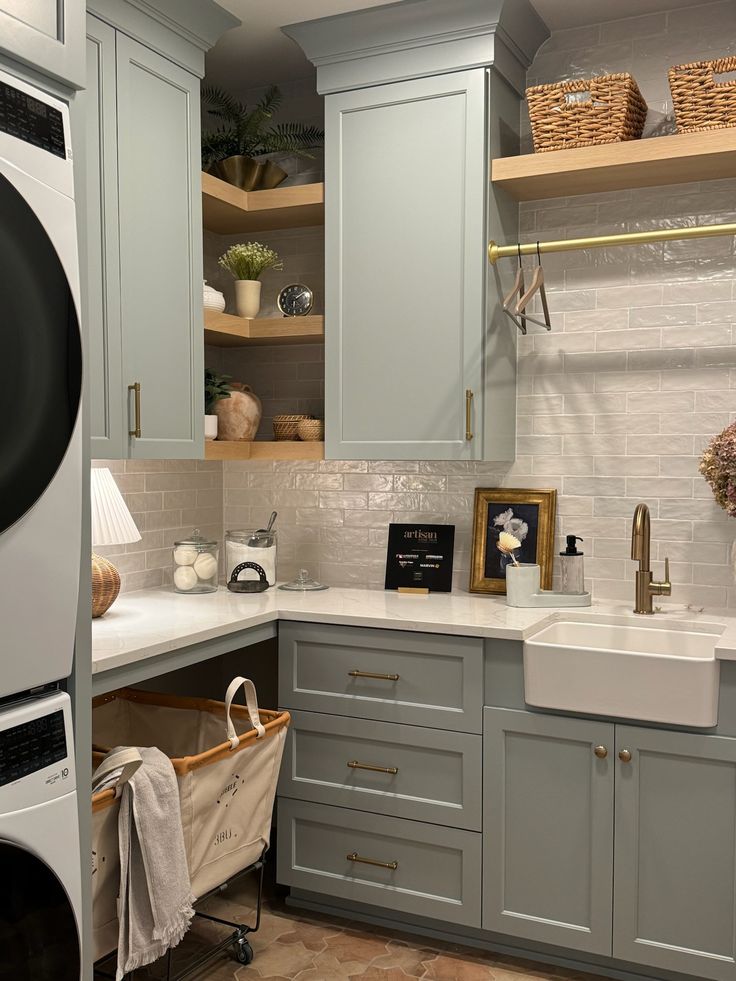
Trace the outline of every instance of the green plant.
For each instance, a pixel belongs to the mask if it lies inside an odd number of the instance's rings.
[[[276,152],[289,152],[310,158],[314,156],[307,151],[323,145],[324,133],[319,128],[299,123],[269,124],[281,103],[281,93],[277,86],[271,86],[254,108],[249,110],[245,104],[219,87],[209,86],[202,89],[202,101],[207,112],[221,122],[217,127],[202,133],[202,163],[205,168],[218,161],[234,155],[256,156]]]
[[[204,380],[205,410],[205,414],[209,415],[214,413],[215,403],[220,400],[230,397],[231,388],[228,383],[232,376],[220,374],[209,368],[205,367]]]
[[[249,242],[232,245],[219,259],[220,266],[227,270],[238,280],[258,280],[263,271],[269,268],[281,269],[283,265],[277,253],[272,249],[257,242]]]

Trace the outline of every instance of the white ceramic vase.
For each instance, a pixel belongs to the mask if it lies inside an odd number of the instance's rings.
[[[255,318],[258,314],[260,309],[261,291],[261,282],[257,280],[235,280],[235,300],[236,312],[238,316],[246,318]]]
[[[218,416],[215,414],[205,414],[204,419],[204,436],[206,441],[216,440],[218,433]]]

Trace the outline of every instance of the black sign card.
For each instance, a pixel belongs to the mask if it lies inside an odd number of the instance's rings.
[[[414,588],[445,592],[451,592],[455,526],[439,524],[406,524],[390,523],[385,584],[385,589]]]

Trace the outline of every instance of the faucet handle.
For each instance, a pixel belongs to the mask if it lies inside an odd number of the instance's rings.
[[[660,582],[652,582],[650,586],[652,592],[656,595],[663,595],[670,596],[672,585],[670,579],[669,557],[664,557],[664,580]]]

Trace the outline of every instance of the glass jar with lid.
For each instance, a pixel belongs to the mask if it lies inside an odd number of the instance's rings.
[[[214,592],[218,589],[219,569],[219,545],[217,541],[208,540],[200,535],[199,529],[195,529],[190,537],[174,543],[172,555],[173,561],[173,579],[175,592],[197,594]]]
[[[226,580],[230,580],[234,569],[244,562],[254,562],[263,568],[269,586],[274,586],[276,580],[277,533],[272,530],[266,532],[262,529],[236,529],[226,531],[225,538],[225,568]]]

